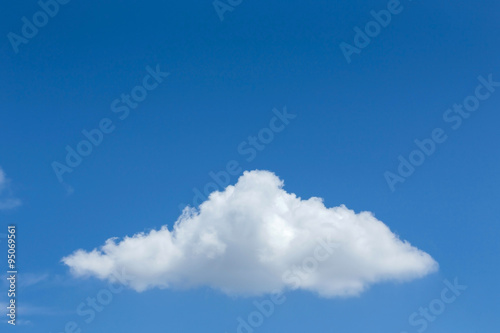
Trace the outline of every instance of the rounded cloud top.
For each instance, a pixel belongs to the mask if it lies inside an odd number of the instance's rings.
[[[171,230],[166,227],[119,240],[109,238],[103,246],[90,252],[79,250],[64,258],[64,262],[76,276],[94,276],[102,279],[119,280],[137,291],[153,288],[188,288],[207,286],[229,294],[254,295],[289,289],[303,289],[328,297],[357,295],[372,284],[386,280],[401,281],[422,277],[436,270],[437,264],[430,255],[401,240],[382,222],[378,220],[369,212],[356,213],[343,206],[328,208],[324,206],[322,199],[315,197],[305,200],[283,189],[284,183],[273,172],[256,170],[244,173],[234,186],[229,186],[221,192],[214,192],[197,209],[186,208]]]

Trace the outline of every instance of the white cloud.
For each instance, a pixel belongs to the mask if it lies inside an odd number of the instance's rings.
[[[15,208],[21,205],[21,201],[18,199],[13,197],[12,192],[10,186],[10,180],[6,177],[5,173],[0,166],[0,210],[7,210]]]
[[[41,274],[27,273],[20,273],[19,275],[18,273],[19,281],[19,287],[22,288],[30,287],[46,281],[48,280],[49,276],[49,274],[45,273]]]
[[[236,185],[227,187],[223,192],[214,192],[198,209],[186,208],[171,231],[165,226],[160,229],[127,237],[122,240],[108,239],[103,246],[90,252],[79,250],[62,259],[76,276],[94,276],[101,279],[115,280],[121,274],[125,284],[138,291],[156,287],[163,288],[188,288],[206,285],[229,294],[253,295],[288,289],[301,289],[311,291],[327,297],[357,295],[373,283],[390,280],[403,281],[424,276],[436,270],[438,265],[428,254],[399,239],[386,225],[367,212],[357,214],[343,206],[326,209],[321,199],[315,197],[305,200],[282,189],[283,183],[276,175],[267,171],[250,171],[240,177]],[[302,271],[308,267],[312,267],[306,276]]]

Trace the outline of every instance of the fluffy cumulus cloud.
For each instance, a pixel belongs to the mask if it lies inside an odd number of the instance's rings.
[[[324,206],[322,199],[315,197],[305,200],[283,189],[284,183],[274,174],[267,171],[245,172],[234,186],[228,186],[224,191],[214,192],[198,209],[186,208],[171,230],[166,227],[119,240],[109,238],[101,248],[90,251],[79,250],[64,258],[64,262],[76,276],[94,276],[101,279],[119,280],[137,291],[142,291],[151,288],[187,288],[207,286],[232,295],[255,295],[290,289],[300,289],[314,292],[326,297],[357,295],[372,284],[383,281],[405,281],[424,276],[436,270],[437,264],[430,255],[401,240],[382,222],[378,220],[369,212],[356,213],[343,206],[328,208]]]
[[[13,196],[10,186],[10,180],[6,177],[5,173],[0,166],[0,210],[7,210],[15,208],[21,205],[21,201]]]

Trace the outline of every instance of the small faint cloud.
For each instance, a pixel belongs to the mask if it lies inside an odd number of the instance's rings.
[[[13,209],[21,205],[21,200],[14,197],[12,190],[10,186],[11,181],[7,178],[5,173],[0,166],[0,210],[8,210]]]
[[[24,289],[36,285],[44,283],[45,284],[50,282],[49,280],[50,276],[46,273],[20,273],[16,275],[18,276],[17,282],[19,289]],[[2,281],[1,285],[7,286],[9,282],[6,278],[7,278],[8,274],[2,274],[0,277]]]
[[[68,315],[74,312],[63,310],[55,308],[43,306],[37,306],[29,303],[17,306],[16,319],[16,325],[33,326],[32,318],[35,317],[60,316]],[[8,306],[8,302],[0,302],[0,308],[4,309]],[[5,320],[1,320],[0,323],[7,323],[9,319],[8,318]]]
[[[28,304],[24,306],[20,306],[18,309],[18,314],[24,316],[54,316],[63,315],[67,313],[66,311],[60,311],[60,310],[48,307],[42,307]]]
[[[16,325],[23,326],[33,326],[33,325],[32,321],[28,320],[18,319],[16,321]]]
[[[30,287],[39,283],[47,280],[49,276],[50,275],[46,273],[44,274],[40,274],[26,273],[24,274],[20,273],[19,276],[19,287],[22,288]]]

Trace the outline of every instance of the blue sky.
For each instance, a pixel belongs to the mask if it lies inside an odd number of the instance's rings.
[[[498,162],[500,87],[493,82],[500,81],[497,2],[445,1],[401,1],[396,14],[348,62],[340,46],[343,42],[355,47],[356,27],[362,29],[375,18],[370,14],[396,5],[391,1],[310,2],[288,1],[242,1],[220,17],[211,1],[160,2],[116,1],[101,3],[71,1],[60,5],[57,13],[35,35],[14,47],[8,36],[11,32],[22,38],[23,16],[30,20],[42,9],[36,1],[6,3],[0,25],[4,38],[0,46],[1,151],[0,165],[6,177],[0,177],[0,233],[7,234],[7,225],[17,225],[18,267],[18,332],[132,332],[150,330],[237,332],[238,316],[246,320],[269,295],[247,297],[228,295],[211,287],[150,289],[140,293],[129,287],[113,294],[113,299],[88,323],[76,312],[80,304],[100,293],[110,295],[108,280],[75,277],[61,260],[80,248],[90,252],[109,239],[172,226],[181,213],[179,206],[192,204],[196,189],[203,192],[213,173],[224,171],[231,160],[237,172],[229,178],[234,185],[245,170],[269,170],[285,181],[285,190],[302,198],[322,197],[326,207],[345,205],[356,212],[370,211],[399,237],[432,256],[439,266],[437,271],[404,283],[388,281],[375,283],[358,296],[328,298],[306,290],[286,291],[286,300],[253,331],[446,332],[493,332],[497,325],[498,295],[498,215],[499,187]],[[53,163],[65,163],[68,145],[74,150],[85,137],[82,132],[102,127],[109,131],[83,160],[59,181]],[[411,325],[409,316],[442,300],[442,291],[456,280],[467,287],[440,314]],[[250,136],[258,136],[284,110],[293,115],[269,141],[250,154]],[[428,143],[436,129],[446,140],[427,145],[435,148],[411,156],[426,159],[404,177],[397,170],[418,147],[415,140]],[[148,93],[139,103],[127,106],[120,98],[132,94]],[[453,111],[454,105],[467,101],[475,111]],[[7,303],[7,284],[2,284],[0,303]],[[387,171],[405,181],[389,184]],[[6,239],[0,236],[0,246],[6,254]],[[7,272],[5,259],[0,264],[2,277]],[[15,329],[2,322],[2,331]]]

